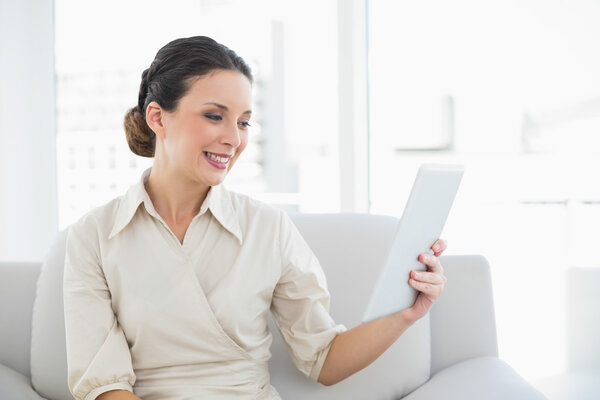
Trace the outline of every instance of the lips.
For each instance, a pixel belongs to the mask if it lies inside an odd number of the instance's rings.
[[[215,167],[221,169],[226,169],[229,162],[231,158],[231,155],[225,154],[213,153],[205,151],[204,154],[208,162]]]

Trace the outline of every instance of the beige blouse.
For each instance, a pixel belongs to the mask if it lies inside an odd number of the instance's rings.
[[[150,172],[149,168],[126,194],[87,214],[71,226],[67,240],[64,280],[64,292],[69,388],[76,399],[94,399],[107,390],[122,389],[132,391],[145,400],[199,398],[216,399],[280,399],[269,383],[268,363],[272,338],[267,328],[267,315],[269,310],[289,347],[291,358],[300,371],[313,379],[317,379],[334,337],[346,327],[336,325],[328,313],[329,297],[324,274],[317,260],[287,215],[281,211],[219,186],[211,188],[199,212],[191,222],[182,244],[155,210],[144,186]]]

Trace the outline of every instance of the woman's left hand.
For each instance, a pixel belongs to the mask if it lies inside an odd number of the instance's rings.
[[[404,318],[409,322],[413,322],[423,317],[442,294],[446,280],[439,257],[447,247],[447,243],[443,239],[438,239],[431,247],[434,254],[423,254],[419,255],[418,260],[427,266],[427,271],[421,271],[411,270],[410,275],[409,284],[414,288],[420,292],[414,304],[401,312]]]
[[[376,359],[404,333],[413,322],[424,316],[441,294],[446,280],[443,270],[438,258],[446,248],[446,241],[438,240],[432,245],[433,255],[425,254],[419,255],[419,261],[427,265],[427,271],[411,271],[410,285],[420,291],[415,302],[411,307],[357,326],[339,334],[334,339],[317,381],[329,386],[342,380],[367,366]]]

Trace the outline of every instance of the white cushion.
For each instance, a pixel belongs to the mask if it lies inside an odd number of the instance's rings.
[[[34,262],[1,262],[0,267],[0,363],[26,376],[30,376],[30,351],[32,312],[36,282],[40,271],[40,263]]]
[[[13,400],[44,400],[32,388],[29,378],[22,374],[0,363],[0,399]]]
[[[428,382],[405,398],[405,400],[430,400],[434,399],[455,400],[505,400],[509,399],[528,400],[541,400],[546,399],[544,395],[535,389],[521,377],[507,364],[495,357],[478,357],[451,366],[434,375]]]
[[[39,394],[50,400],[60,400],[72,398],[67,385],[67,366],[62,283],[67,229],[58,234],[43,263],[37,285],[37,291],[33,311],[31,345],[31,377],[33,386]]]
[[[349,329],[360,324],[370,296],[392,240],[398,222],[397,218],[362,214],[330,214],[326,215],[292,214],[292,219],[320,262],[326,275],[331,296],[331,313],[336,322],[344,324]],[[281,339],[275,332],[270,367],[273,385],[285,400],[304,399],[388,399],[401,397],[423,384],[429,377],[431,356],[429,318],[425,317],[409,329],[392,347],[370,366],[344,381],[331,387],[325,387],[309,380],[295,370],[289,359]]]

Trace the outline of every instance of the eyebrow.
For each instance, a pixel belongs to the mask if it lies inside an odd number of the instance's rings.
[[[226,106],[222,104],[214,102],[206,102],[208,103],[204,103],[204,105],[213,105],[225,111],[229,111],[229,108]],[[246,111],[241,114],[252,114],[252,111],[250,110],[246,110]]]

